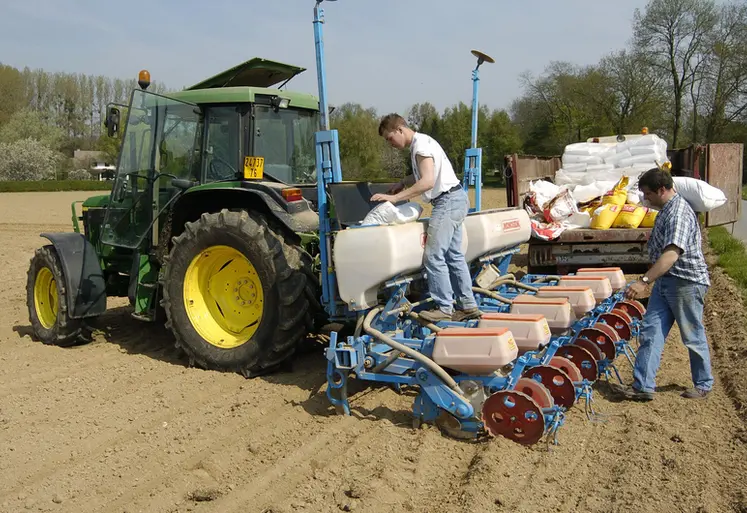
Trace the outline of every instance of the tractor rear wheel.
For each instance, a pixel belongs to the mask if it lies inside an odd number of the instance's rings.
[[[45,344],[67,347],[90,342],[92,331],[83,319],[72,319],[68,314],[67,292],[61,264],[57,253],[53,245],[46,245],[36,250],[31,260],[29,269],[27,273],[27,306],[29,314],[29,318],[35,337]]]
[[[185,223],[185,231],[174,239],[172,248],[166,260],[162,279],[163,305],[167,318],[166,326],[174,333],[177,346],[186,352],[192,364],[207,369],[239,372],[247,378],[270,372],[293,355],[301,339],[311,330],[311,314],[307,297],[306,260],[301,249],[287,243],[279,230],[274,229],[262,215],[245,211],[230,211],[225,209],[218,213],[204,213],[197,221]]]

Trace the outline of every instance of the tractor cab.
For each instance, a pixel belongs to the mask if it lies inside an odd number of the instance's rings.
[[[122,142],[115,180],[101,229],[100,243],[121,248],[138,248],[143,246],[151,227],[156,226],[150,242],[157,244],[159,231],[163,229],[169,207],[182,195],[196,186],[220,188],[242,187],[249,183],[277,189],[293,186],[315,190],[316,179],[314,135],[319,123],[318,103],[313,96],[267,88],[278,81],[286,82],[304,69],[297,67],[255,58],[186,89],[166,96],[147,91],[150,75],[141,71],[140,90],[133,90],[129,106],[109,106],[106,123],[109,135],[114,136],[121,130]]]

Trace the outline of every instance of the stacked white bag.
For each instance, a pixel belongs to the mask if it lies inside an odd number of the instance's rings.
[[[666,141],[654,134],[648,134],[643,136],[621,142],[607,143],[574,143],[566,146],[562,158],[562,167],[556,172],[555,183],[560,186],[564,185],[572,189],[579,185],[591,185],[598,181],[607,181],[618,182],[622,176],[629,176],[629,183],[634,184],[643,172],[668,162]]]

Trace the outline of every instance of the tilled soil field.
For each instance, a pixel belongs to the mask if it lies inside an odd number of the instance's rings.
[[[747,370],[747,323],[738,292],[724,275],[715,269],[706,314],[717,379],[716,390],[704,401],[687,401],[678,395],[691,385],[687,353],[675,327],[668,342],[658,380],[659,392],[652,403],[618,402],[603,383],[595,387],[595,406],[607,422],[589,422],[579,404],[568,415],[557,446],[525,448],[502,438],[476,444],[447,438],[435,428],[412,429],[409,416],[413,397],[382,386],[352,385],[353,416],[339,416],[327,402],[322,345],[312,345],[294,360],[292,369],[249,381],[240,376],[189,368],[166,330],[131,319],[126,300],[109,299],[110,311],[97,322],[99,333],[92,344],[68,349],[46,346],[31,339],[25,303],[26,268],[34,249],[45,243],[39,232],[70,230],[70,202],[96,193],[0,193],[0,266],[6,274],[0,288],[0,512],[222,512],[488,512],[747,512]],[[630,366],[619,361],[623,377],[630,379]]]

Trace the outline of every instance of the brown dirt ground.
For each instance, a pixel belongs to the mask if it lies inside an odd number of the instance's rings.
[[[92,344],[68,349],[45,346],[31,339],[25,304],[26,269],[33,250],[45,242],[37,235],[44,230],[69,230],[69,202],[94,193],[0,194],[0,264],[7,272],[0,289],[0,512],[253,512],[418,511],[441,512],[614,512],[621,511],[696,512],[747,511],[747,455],[744,411],[747,403],[747,323],[735,287],[716,269],[706,313],[717,378],[716,391],[704,402],[688,402],[678,394],[690,385],[688,359],[675,328],[669,338],[658,380],[659,392],[651,404],[615,402],[601,384],[595,394],[597,409],[609,416],[607,423],[590,423],[578,406],[571,411],[560,434],[560,445],[547,452],[543,447],[525,448],[503,439],[477,444],[445,438],[436,428],[412,429],[409,418],[413,396],[399,395],[387,387],[353,384],[353,417],[337,416],[325,397],[325,367],[320,346],[295,360],[294,370],[251,380],[234,375],[187,368],[166,330],[134,321],[122,299],[110,299],[110,311],[99,320],[100,334]],[[630,365],[620,361],[621,372],[629,379]]]

